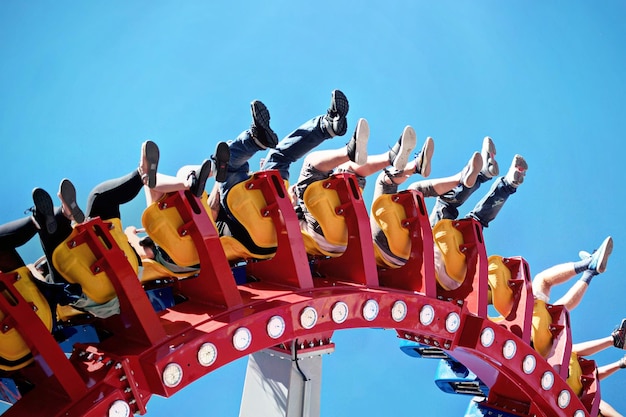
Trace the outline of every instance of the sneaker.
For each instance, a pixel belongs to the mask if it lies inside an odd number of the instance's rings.
[[[255,141],[262,149],[275,148],[278,143],[278,138],[275,132],[270,128],[270,113],[264,104],[258,100],[254,100],[251,104],[251,110],[253,121],[251,128],[253,137]]]
[[[214,175],[217,182],[225,182],[226,180],[228,165],[230,158],[230,148],[226,142],[219,142],[216,147],[215,154],[210,158],[214,161],[215,169]]]
[[[414,173],[419,173],[425,178],[429,176],[431,171],[431,161],[434,151],[434,141],[432,137],[428,137],[425,142],[421,150],[418,154],[415,161],[415,169]]]
[[[335,136],[344,136],[347,130],[347,121],[346,117],[349,110],[349,104],[348,100],[343,92],[339,90],[333,90],[331,94],[331,102],[325,118],[332,131],[331,133]]]
[[[504,179],[506,182],[514,187],[518,187],[522,183],[523,183],[528,166],[526,162],[523,157],[519,155],[515,155],[510,168]]]
[[[461,173],[461,177],[460,181],[466,188],[471,188],[475,185],[477,178],[480,173],[483,166],[483,160],[481,154],[477,152],[475,152],[470,159],[465,167]]]
[[[407,164],[409,156],[415,147],[416,141],[416,134],[414,130],[411,126],[406,126],[404,129],[402,134],[398,141],[389,152],[389,162],[396,170],[403,170]]]
[[[606,269],[607,262],[613,248],[613,239],[609,235],[602,243],[598,249],[591,253],[584,251],[579,251],[579,257],[584,260],[584,259],[591,258],[590,263],[587,269],[597,274],[603,273]]]
[[[85,216],[83,212],[78,205],[76,199],[76,190],[72,182],[68,179],[63,179],[60,184],[59,193],[58,195],[61,200],[64,213],[72,220],[76,221],[78,223],[83,223],[85,220]]]
[[[611,335],[613,339],[614,346],[620,349],[624,349],[625,340],[626,334],[626,319],[623,319],[619,327],[613,331]]]
[[[367,120],[363,118],[358,120],[356,129],[351,139],[347,145],[347,154],[350,160],[354,162],[358,165],[364,165],[367,161],[367,144],[369,137],[369,126]]]
[[[141,156],[139,170],[142,180],[149,188],[154,188],[156,185],[156,177],[159,158],[159,147],[152,141],[148,140],[142,144]]]
[[[35,188],[32,193],[32,196],[35,207],[34,213],[35,221],[35,225],[40,225],[36,220],[37,216],[41,219],[45,220],[45,226],[48,233],[51,234],[55,233],[57,229],[57,224],[54,213],[54,206],[50,195],[44,190],[40,188]]]
[[[623,369],[626,368],[626,354],[625,356],[621,358],[618,362],[619,368]]]
[[[497,161],[495,160],[496,150],[495,145],[490,137],[484,137],[481,153],[483,162],[482,172],[486,177],[491,178],[495,176],[499,175],[499,167]]]
[[[204,160],[198,172],[194,170],[188,175],[192,177],[192,182],[189,189],[196,197],[200,198],[205,190],[206,182],[211,172],[211,161],[207,159],[208,160]]]

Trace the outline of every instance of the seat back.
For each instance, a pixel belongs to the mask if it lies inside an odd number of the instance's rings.
[[[49,331],[52,329],[52,314],[48,303],[45,297],[41,293],[33,281],[34,279],[28,267],[24,266],[6,274],[14,277],[13,285],[26,302],[32,305],[33,309],[39,318]],[[5,332],[0,332],[0,370],[10,371],[22,368],[32,362],[33,358],[29,347],[16,328],[12,328]],[[15,302],[8,291],[0,287],[1,296],[7,297],[11,303]],[[0,323],[4,320],[6,315],[0,310]]]
[[[433,228],[433,235],[435,246],[435,259],[440,258],[442,269],[436,270],[438,283],[446,290],[453,290],[458,288],[465,280],[467,273],[467,260],[465,255],[462,250],[464,243],[464,238],[462,233],[454,227],[452,220],[445,219],[438,222]]]
[[[545,358],[551,351],[553,343],[553,335],[550,328],[552,325],[552,317],[544,300],[535,300],[533,311],[532,326],[532,339],[534,348],[539,354]]]
[[[113,247],[112,242],[108,242],[105,236],[100,229],[102,223],[109,228],[110,234],[124,254],[136,274],[138,270],[138,260],[135,252],[128,242],[127,238],[123,231],[120,219],[114,218],[101,223],[93,222],[84,223],[85,229],[80,230],[75,228],[68,238],[53,251],[52,260],[54,266],[68,282],[80,284],[84,293],[96,303],[106,303],[116,296],[115,291],[106,272],[97,264],[98,260],[88,245],[84,244],[84,234],[90,232],[94,233],[105,247],[109,248]]]
[[[511,272],[508,267],[504,264],[502,256],[493,255],[488,258],[488,267],[489,273],[488,277],[489,285],[489,300],[496,310],[504,317],[508,316],[512,309],[515,302],[512,289],[509,284],[511,278]]]
[[[385,235],[390,251],[396,256],[405,260],[409,258],[411,250],[411,242],[408,228],[403,226],[406,216],[405,207],[397,202],[398,200],[396,194],[383,194],[376,199],[372,205],[371,215],[372,219]],[[383,257],[380,252],[380,250],[375,244],[376,263],[382,267],[397,267],[398,265]]]
[[[578,355],[574,352],[572,352],[570,357],[568,377],[566,381],[567,383],[577,396],[580,396],[583,390],[583,385],[581,379],[583,372],[578,359]]]
[[[303,198],[304,203],[309,213],[319,224],[324,236],[324,240],[333,246],[342,247],[346,248],[348,241],[348,232],[344,216],[340,212],[342,203],[336,189],[330,186],[330,182],[326,180],[321,180],[313,183],[308,186],[304,193]],[[340,253],[331,252],[321,248],[316,239],[308,233],[303,231],[303,236],[307,252],[313,255],[338,256]]]

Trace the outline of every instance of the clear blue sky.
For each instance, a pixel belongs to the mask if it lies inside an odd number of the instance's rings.
[[[525,156],[529,164],[527,179],[485,233],[488,254],[526,257],[534,274],[552,264],[575,260],[580,249],[593,250],[608,234],[615,238],[615,249],[606,273],[594,279],[582,306],[572,312],[574,341],[606,336],[626,314],[624,306],[626,234],[623,224],[623,136],[626,129],[626,3],[619,1],[408,1],[220,2],[197,1],[67,2],[4,0],[0,4],[0,178],[3,195],[0,223],[20,217],[31,204],[31,189],[41,186],[54,194],[62,177],[74,180],[83,207],[90,189],[103,180],[123,175],[137,166],[141,141],[152,139],[161,147],[161,171],[173,174],[181,164],[198,163],[211,154],[217,141],[231,139],[250,124],[249,101],[260,98],[270,108],[274,130],[282,137],[302,122],[326,110],[332,88],[341,88],[350,99],[349,128],[361,117],[367,118],[371,126],[370,153],[382,152],[397,139],[405,124],[414,125],[420,146],[426,135],[435,138],[432,178],[458,172],[486,134],[494,138],[503,173],[516,152]],[[393,331],[363,330],[335,333],[336,353],[324,358],[322,416],[463,415],[469,398],[440,393],[432,381],[435,363],[413,359],[401,353]],[[246,360],[222,368],[169,399],[152,398],[147,416],[237,416]],[[602,383],[604,398],[626,414],[625,370]],[[138,224],[144,201],[142,196],[123,207],[124,224]],[[612,349],[594,357],[600,364],[619,359],[624,352]],[[31,242],[21,252],[27,260],[40,256],[39,242]],[[321,146],[327,148],[343,146],[345,138],[334,138]],[[555,290],[553,300],[564,293],[568,286]],[[366,201],[371,201],[371,188],[366,190]]]

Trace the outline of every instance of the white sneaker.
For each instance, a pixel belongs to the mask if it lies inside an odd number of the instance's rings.
[[[524,158],[520,155],[515,155],[510,168],[504,179],[506,182],[514,187],[518,187],[522,183],[523,183],[528,166]]]
[[[416,134],[414,130],[411,126],[406,126],[404,129],[402,134],[398,141],[389,152],[389,161],[394,168],[398,170],[404,170],[408,161],[410,155],[416,144]]]
[[[359,118],[354,134],[347,145],[347,152],[349,159],[359,165],[364,165],[367,161],[367,144],[369,137],[369,126],[367,120],[363,118]]]
[[[482,173],[489,178],[499,175],[499,167],[497,161],[495,160],[496,150],[495,145],[490,137],[486,136],[483,140],[481,154],[483,161]]]
[[[475,152],[470,159],[465,167],[461,173],[461,182],[464,186],[468,188],[472,188],[475,184],[478,176],[483,166],[483,162],[481,154],[477,152]]]

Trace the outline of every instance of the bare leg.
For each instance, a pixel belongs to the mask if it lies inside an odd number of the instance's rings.
[[[338,149],[317,151],[311,153],[305,158],[304,165],[308,164],[320,171],[331,171],[340,165],[350,160],[349,159],[346,146]]]
[[[558,264],[543,271],[536,275],[532,283],[533,292],[535,295],[542,294],[549,298],[551,287],[565,282],[577,275],[573,262]]]
[[[613,339],[611,336],[607,336],[607,337],[579,343],[574,344],[572,347],[572,351],[574,352],[579,356],[589,356],[599,352],[605,349],[613,346]]]
[[[598,372],[598,376],[600,380],[601,380],[613,374],[620,369],[624,369],[626,362],[626,357],[619,360],[609,364],[601,366],[597,368]]]
[[[569,311],[573,310],[581,301],[589,286],[587,283],[581,280],[576,281],[564,296],[557,300],[554,304],[557,305],[562,305],[566,307]]]
[[[603,400],[601,400],[600,406],[599,408],[600,412],[603,417],[623,417],[623,415],[618,412],[611,406]]]
[[[372,155],[368,155],[366,163],[362,165],[358,165],[354,162],[348,160],[336,167],[340,170],[345,170],[350,172],[354,172],[358,176],[366,177],[382,170],[390,165],[389,156],[388,152],[382,154]]]

